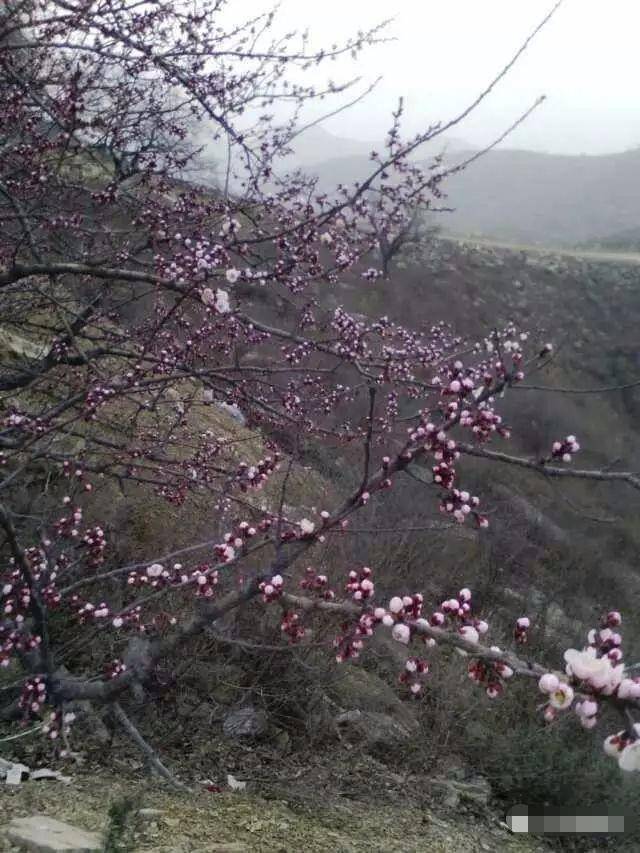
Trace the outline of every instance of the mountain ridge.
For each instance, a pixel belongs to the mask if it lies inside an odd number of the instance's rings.
[[[443,215],[441,225],[447,231],[521,242],[554,246],[573,246],[590,241],[607,240],[610,236],[640,228],[640,147],[610,154],[557,154],[520,149],[500,148],[487,152],[462,172],[448,178],[444,187],[447,196],[444,203],[454,211]],[[294,154],[290,160],[311,174],[317,176],[321,190],[330,191],[339,183],[347,184],[364,179],[371,169],[368,158],[353,154],[329,156],[314,163],[300,159]],[[446,140],[438,140],[438,148],[431,149],[434,156],[444,151],[444,165],[455,166],[477,152],[472,148],[447,147]],[[335,136],[334,152],[339,150],[340,140]],[[432,161],[421,158],[420,164],[427,167]]]

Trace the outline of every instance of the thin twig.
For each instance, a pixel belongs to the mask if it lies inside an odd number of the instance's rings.
[[[153,769],[174,787],[180,790],[186,791],[190,791],[189,787],[177,779],[164,765],[153,748],[143,737],[127,715],[119,703],[115,702],[112,707],[114,716],[129,737],[136,745],[144,755]]]
[[[502,462],[531,470],[543,476],[550,477],[584,479],[599,481],[611,481],[626,482],[635,489],[640,490],[640,476],[634,472],[618,472],[594,469],[582,469],[562,468],[550,465],[543,461],[510,455],[502,452],[494,451],[464,443],[457,443],[457,448],[461,453],[481,458]]]
[[[364,449],[364,461],[363,476],[359,492],[361,495],[365,490],[370,472],[371,448],[373,435],[374,417],[376,394],[376,389],[373,387],[369,387],[369,410],[368,417],[367,432]]]

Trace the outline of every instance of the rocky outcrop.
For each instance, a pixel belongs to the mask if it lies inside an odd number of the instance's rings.
[[[99,834],[84,831],[69,824],[44,815],[35,815],[30,817],[20,818],[14,818],[10,823],[7,829],[7,837],[22,850],[34,853],[94,853],[103,849]]]

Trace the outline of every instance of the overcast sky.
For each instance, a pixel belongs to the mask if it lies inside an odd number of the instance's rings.
[[[380,138],[400,94],[406,96],[406,129],[416,131],[429,122],[450,117],[476,95],[509,58],[553,4],[551,0],[282,0],[279,18],[282,27],[310,28],[314,44],[326,45],[369,25],[393,16],[388,32],[397,40],[368,50],[355,65],[355,71],[370,80],[383,73],[385,79],[366,102],[325,126],[333,132],[364,139]],[[622,150],[640,145],[640,0],[567,0],[500,87],[454,135],[477,145],[485,144],[512,123],[541,93],[548,99],[509,139],[508,146],[554,152],[597,153]],[[354,72],[354,63],[330,67],[336,75]]]

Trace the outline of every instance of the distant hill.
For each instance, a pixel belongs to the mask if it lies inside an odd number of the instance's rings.
[[[634,228],[640,229],[640,149],[610,155],[588,156],[563,156],[505,149],[489,152],[461,174],[452,178],[448,184],[449,201],[457,210],[450,216],[447,227],[460,232],[479,232],[522,242],[556,244],[575,244]]]
[[[640,226],[633,228],[629,228],[619,232],[585,242],[579,248],[591,250],[593,249],[610,251],[631,252],[640,252]]]
[[[292,146],[294,150],[291,160],[296,166],[307,167],[335,157],[346,158],[365,158],[365,163],[371,151],[376,147],[377,143],[370,141],[356,140],[331,134],[321,126],[317,125],[309,128],[293,140]]]
[[[332,162],[336,159],[348,159],[359,160],[366,171],[370,166],[369,155],[374,150],[383,151],[383,140],[356,140],[336,135],[328,131],[320,125],[308,128],[292,141],[294,152],[291,156],[291,162],[300,167],[315,167],[328,159]],[[471,148],[465,140],[449,137],[440,139],[428,149],[429,154],[438,154],[445,151],[450,153],[463,151],[467,151]],[[424,157],[424,151],[419,156]]]
[[[637,230],[640,234],[640,148],[621,153],[589,156],[554,155],[522,150],[500,149],[488,153],[447,182],[447,205],[455,208],[454,213],[444,214],[441,223],[444,229],[456,233],[471,234],[530,244],[573,245],[606,239],[610,235]],[[371,164],[367,159],[353,153],[341,154],[340,139],[328,148],[328,156],[315,163],[304,163],[305,169],[318,176],[322,187],[329,190],[338,183],[351,183],[364,178],[369,172]],[[472,151],[461,151],[454,141],[445,154],[445,161],[453,165],[464,160]],[[438,153],[444,145],[441,141],[438,148],[429,153]]]

